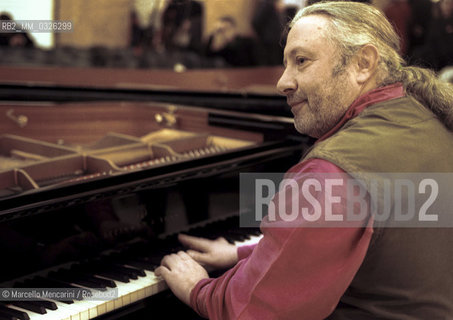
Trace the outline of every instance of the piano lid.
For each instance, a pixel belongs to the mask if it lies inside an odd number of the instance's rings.
[[[264,67],[237,69],[224,69],[190,70],[182,72],[177,72],[170,70],[142,70],[120,69],[29,67],[20,67],[0,66],[0,97],[4,100],[51,101],[125,100],[140,101],[147,100],[192,105],[234,111],[291,117],[290,109],[286,102],[286,98],[278,94],[275,86],[283,71],[283,67]]]
[[[95,68],[47,67],[36,66],[32,67],[8,66],[0,66],[0,84],[18,84],[34,86],[45,86],[52,87],[63,86],[85,88],[108,89],[135,89],[171,91],[188,91],[202,93],[216,93],[220,92],[242,94],[278,95],[275,85],[283,72],[282,66],[270,67],[240,68],[228,69],[195,69],[178,72],[171,70],[160,69],[152,70]]]

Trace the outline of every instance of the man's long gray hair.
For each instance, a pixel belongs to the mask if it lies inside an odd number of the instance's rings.
[[[399,53],[399,38],[392,26],[380,11],[371,5],[356,2],[342,1],[333,1],[331,2],[320,2],[306,7],[299,11],[290,24],[289,29],[302,17],[310,15],[323,15],[329,17],[331,23],[326,35],[329,41],[333,42],[339,48],[341,66],[345,66],[361,47],[367,44],[375,45],[379,53],[379,61],[377,73],[378,86],[383,86],[397,82],[402,82],[407,94],[412,96],[434,112],[449,129],[453,131],[453,86],[445,82],[438,80],[434,72],[430,70],[413,66],[407,66],[404,60]]]

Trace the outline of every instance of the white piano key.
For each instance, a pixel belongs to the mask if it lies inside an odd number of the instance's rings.
[[[80,310],[79,312],[80,320],[87,319],[91,319],[98,316],[99,315],[98,310],[98,306],[104,302],[105,301],[93,300],[84,300],[82,301],[75,301],[71,306],[75,305],[73,306],[77,309],[74,310]],[[72,317],[71,320],[73,320]]]
[[[55,303],[57,307],[57,310],[47,310],[47,313],[45,318],[50,317],[54,319],[66,319],[71,320],[80,318],[78,315],[81,310],[82,312],[82,309],[78,310],[74,310],[76,309],[69,307],[72,305],[70,304],[66,304],[61,302],[48,299],[45,300],[51,301]]]
[[[64,304],[60,307],[70,314],[70,320],[80,319],[78,320],[92,319],[102,314],[106,313],[105,308],[102,306],[107,302],[103,300],[75,300],[73,304],[67,305]]]
[[[251,245],[255,244],[259,242],[263,236],[261,235],[256,236],[251,234],[250,239],[243,241],[236,241],[234,244],[237,246]]]
[[[67,319],[71,320],[80,318],[79,313],[84,310],[82,309],[84,308],[74,306],[74,304],[66,304],[61,302],[55,301],[54,301],[57,306],[58,309],[56,310],[55,315],[61,315],[59,319]]]
[[[115,282],[117,286],[118,294],[118,298],[114,299],[113,301],[114,305],[114,309],[118,309],[124,306],[125,305],[130,304],[130,293],[141,289],[141,288],[133,282],[135,281],[131,279],[130,282],[126,283],[118,282],[120,281],[115,281]]]
[[[53,301],[57,306],[57,310],[47,310],[47,314],[43,315],[43,319],[59,319],[80,320],[84,318],[80,315],[85,313],[85,308],[84,308],[80,306],[76,306],[73,304],[65,304],[57,301]]]

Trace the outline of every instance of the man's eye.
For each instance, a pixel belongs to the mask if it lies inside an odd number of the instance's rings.
[[[299,57],[295,59],[297,60],[296,61],[297,65],[302,65],[306,60],[305,58]]]

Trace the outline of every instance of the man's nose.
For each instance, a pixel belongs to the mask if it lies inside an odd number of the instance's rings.
[[[279,93],[283,95],[287,95],[291,93],[297,89],[297,84],[292,74],[286,67],[282,75],[277,83],[277,89]]]

